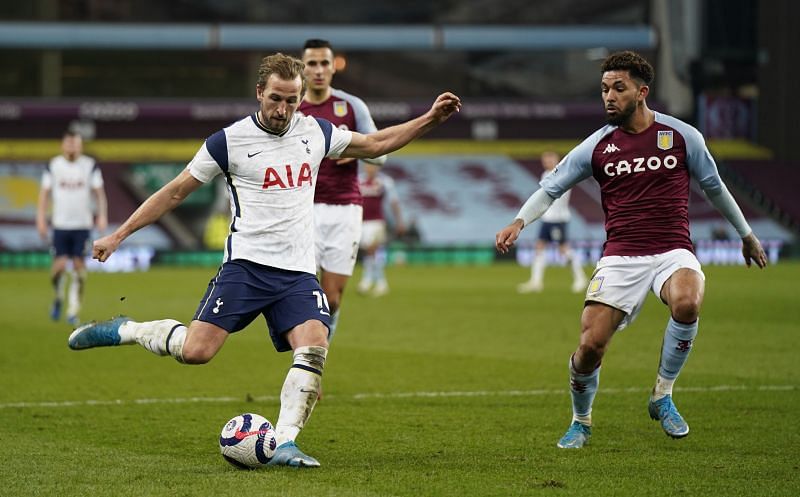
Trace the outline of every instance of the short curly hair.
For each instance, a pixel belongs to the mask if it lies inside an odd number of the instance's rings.
[[[640,80],[647,85],[651,84],[655,75],[654,70],[650,63],[640,55],[632,51],[621,51],[609,55],[604,61],[601,66],[601,74],[610,71],[625,70],[629,71],[630,76]]]

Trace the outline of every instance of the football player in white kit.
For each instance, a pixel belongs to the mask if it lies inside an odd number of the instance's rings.
[[[82,154],[82,136],[69,130],[62,137],[62,154],[52,158],[42,177],[36,219],[37,229],[43,240],[49,239],[47,213],[52,200],[51,216],[53,261],[51,268],[51,277],[55,296],[50,312],[51,319],[57,321],[61,318],[63,294],[66,283],[68,262],[72,262],[73,272],[68,293],[67,322],[77,326],[83,289],[86,277],[85,258],[91,229],[96,226],[101,233],[107,226],[107,203],[102,175],[94,159]],[[96,224],[93,208],[93,199],[96,212]]]
[[[375,157],[397,150],[447,119],[462,106],[458,97],[448,92],[439,96],[428,112],[407,122],[367,135],[339,129],[326,120],[296,113],[306,87],[302,61],[279,53],[264,58],[259,69],[256,89],[259,111],[210,136],[184,171],[148,199],[112,234],[94,242],[93,257],[104,262],[132,232],[152,223],[182,202],[190,193],[222,173],[230,190],[231,224],[222,266],[210,283],[189,327],[173,319],[137,323],[125,317],[80,326],[69,338],[70,349],[138,343],[157,355],[170,355],[184,363],[207,363],[219,351],[229,334],[241,330],[261,314],[265,317],[276,351],[293,351],[293,360],[281,392],[281,408],[276,426],[277,450],[269,465],[317,467],[320,462],[302,452],[294,443],[317,402],[328,346],[330,308],[315,275],[313,197],[320,162],[326,157]]]
[[[581,262],[570,246],[567,234],[567,226],[571,217],[569,205],[570,194],[568,190],[559,198],[555,200],[545,213],[540,217],[541,225],[535,248],[535,252],[531,266],[531,279],[517,286],[519,293],[539,292],[543,290],[544,271],[547,265],[547,244],[557,244],[560,253],[570,265],[573,275],[572,292],[577,293],[584,291],[588,281],[581,266]],[[553,172],[560,159],[559,155],[553,151],[546,151],[541,156],[541,160],[544,171],[540,179],[540,183]]]

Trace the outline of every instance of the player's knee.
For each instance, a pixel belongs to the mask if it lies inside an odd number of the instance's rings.
[[[183,363],[190,364],[203,364],[208,363],[215,355],[218,350],[203,343],[195,343],[188,341],[184,345],[181,354],[181,359]]]
[[[297,326],[288,332],[286,336],[288,342],[293,349],[306,346],[313,346],[328,347],[328,328],[319,320],[313,319],[305,322]]]
[[[674,319],[680,322],[689,323],[694,322],[698,318],[700,310],[700,300],[688,295],[686,296],[682,296],[674,300],[671,304],[671,312],[673,319]]]
[[[580,344],[576,352],[573,357],[573,365],[577,371],[587,373],[593,371],[601,363],[605,350],[605,345],[597,342],[589,341]]]

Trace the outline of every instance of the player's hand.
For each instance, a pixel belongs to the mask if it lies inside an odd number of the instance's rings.
[[[751,261],[756,263],[759,268],[764,268],[767,264],[767,258],[764,250],[760,242],[753,232],[742,238],[742,253],[747,266],[751,267]]]
[[[518,237],[523,227],[523,222],[520,218],[515,220],[496,234],[496,250],[502,254],[507,253]]]
[[[107,230],[108,224],[107,217],[105,216],[99,215],[97,218],[96,223],[96,227],[97,231],[101,234]]]
[[[46,223],[37,223],[37,230],[40,237],[44,242],[48,241],[48,234],[49,236],[48,228]]]
[[[430,110],[435,121],[439,123],[446,121],[453,113],[461,111],[461,101],[459,97],[454,94],[449,92],[445,92],[437,97],[437,98]]]
[[[356,161],[356,159],[354,158],[344,158],[335,161],[336,165],[345,165],[352,162]]]
[[[94,241],[92,249],[92,258],[104,263],[118,247],[120,242],[113,235],[106,236]]]

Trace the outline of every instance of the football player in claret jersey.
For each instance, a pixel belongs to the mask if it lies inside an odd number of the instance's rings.
[[[231,223],[221,267],[210,282],[189,326],[173,319],[138,323],[126,317],[81,326],[70,335],[67,345],[74,350],[137,343],[157,355],[170,355],[182,363],[199,364],[212,360],[230,334],[239,331],[263,314],[274,346],[278,351],[293,351],[293,361],[280,392],[281,406],[275,429],[278,446],[270,465],[317,467],[320,462],[302,452],[294,442],[316,404],[327,354],[330,314],[327,299],[316,279],[313,238],[313,195],[320,163],[324,157],[375,157],[400,148],[442,122],[460,109],[460,99],[451,93],[442,93],[424,115],[369,135],[339,129],[326,120],[296,113],[306,88],[302,61],[277,53],[264,58],[259,69],[256,90],[259,110],[209,137],[182,173],[147,199],[115,232],[94,242],[93,257],[104,262],[131,233],[155,221],[181,203],[192,192],[221,173],[225,178],[230,192]]]
[[[50,312],[51,318],[56,321],[61,317],[64,288],[66,284],[68,262],[72,262],[72,273],[68,291],[66,319],[71,325],[77,325],[86,273],[85,260],[90,233],[95,226],[102,232],[107,228],[107,203],[102,175],[94,159],[82,154],[83,142],[80,134],[68,130],[62,137],[62,153],[51,160],[42,177],[36,220],[38,232],[45,241],[48,237],[47,212],[52,200],[51,216],[53,261],[51,268],[51,275],[55,296]]]
[[[314,201],[316,260],[319,269],[321,286],[328,297],[331,310],[331,338],[335,333],[344,291],[355,265],[362,227],[362,198],[358,183],[358,171],[359,161],[351,158],[337,159],[324,159],[320,166]],[[375,133],[377,129],[366,104],[357,97],[331,86],[332,78],[336,71],[333,48],[327,40],[310,39],[305,42],[301,57],[304,63],[308,89],[298,110],[302,114],[326,119],[340,129],[357,131],[362,134]],[[380,165],[385,163],[386,155],[371,159],[365,157],[364,162]]]
[[[395,231],[399,236],[405,231],[398,194],[392,178],[380,172],[378,166],[371,164],[367,164],[364,171],[359,175],[359,184],[364,206],[362,236],[360,242],[360,247],[363,251],[363,267],[362,276],[357,288],[359,293],[365,294],[371,291],[373,296],[378,297],[388,293],[389,287],[385,275],[386,256],[385,251],[385,245],[387,241],[387,225],[384,208],[387,203],[392,212]]]
[[[496,249],[502,253],[507,252],[525,226],[542,215],[553,202],[578,182],[593,176],[600,186],[607,238],[602,256],[588,285],[581,320],[582,329],[579,346],[569,360],[569,371],[573,416],[570,426],[557,445],[562,448],[581,448],[591,437],[592,405],[598,386],[601,361],[612,336],[635,320],[650,290],[668,306],[670,313],[663,339],[656,381],[648,402],[648,413],[670,437],[679,438],[688,435],[689,427],[676,408],[672,398],[673,384],[687,360],[698,329],[698,320],[704,293],[704,274],[694,253],[689,231],[688,206],[690,177],[696,179],[709,200],[735,228],[742,240],[744,262],[763,268],[767,261],[763,249],[722,180],[700,133],[693,127],[673,117],[650,110],[645,102],[655,73],[650,64],[638,54],[627,51],[611,54],[602,64],[601,92],[608,123],[572,150],[522,207],[515,220],[496,234]]]

